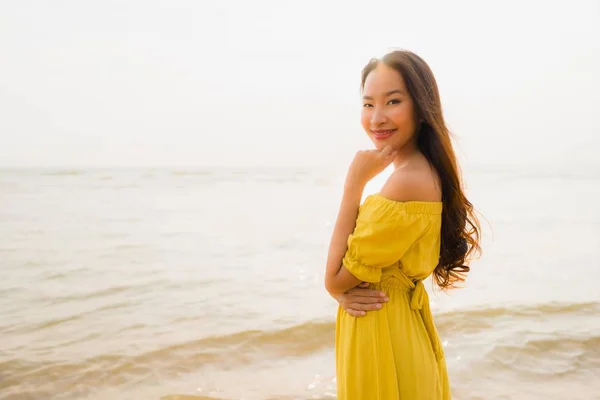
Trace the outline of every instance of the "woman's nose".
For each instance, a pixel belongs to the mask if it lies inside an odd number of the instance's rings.
[[[372,114],[371,121],[372,126],[377,126],[382,124],[386,122],[387,119],[384,113],[380,110],[375,109]]]

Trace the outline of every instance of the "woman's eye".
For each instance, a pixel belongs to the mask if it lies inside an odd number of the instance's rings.
[[[399,104],[400,102],[401,101],[397,99],[393,99],[389,101],[388,104]]]
[[[364,109],[365,108],[370,107],[372,107],[372,105],[367,103],[365,104],[363,104]]]

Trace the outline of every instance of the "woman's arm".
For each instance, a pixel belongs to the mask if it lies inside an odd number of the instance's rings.
[[[326,289],[333,295],[343,293],[363,282],[343,267],[342,262],[347,250],[347,242],[349,237],[353,232],[356,226],[356,221],[360,204],[365,186],[370,180],[391,164],[397,152],[393,151],[389,145],[382,150],[359,151],[354,158],[347,173],[342,201],[330,243],[326,267],[325,282]]]
[[[326,267],[325,284],[326,290],[333,295],[343,293],[363,282],[355,277],[343,267],[342,262],[344,256],[347,250],[347,244],[348,238],[354,231],[360,203],[365,186],[351,182],[347,182],[345,187],[343,196],[331,240],[328,255]]]

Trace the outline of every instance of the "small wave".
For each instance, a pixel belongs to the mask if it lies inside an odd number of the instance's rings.
[[[548,303],[532,305],[522,305],[516,304],[506,307],[487,307],[475,309],[450,311],[438,314],[444,319],[449,318],[456,317],[468,319],[475,318],[495,318],[503,316],[527,317],[545,315],[551,315],[577,313],[596,313],[600,312],[600,303],[596,302],[584,302],[582,303]]]
[[[54,327],[55,326],[65,324],[74,321],[79,320],[86,316],[103,311],[112,310],[125,307],[131,304],[130,301],[124,301],[122,302],[112,303],[98,308],[73,315],[67,317],[51,319],[40,323],[37,325],[32,327],[28,327],[24,328],[28,330],[42,330]]]
[[[46,302],[49,301],[53,304],[59,304],[64,302],[86,300],[104,297],[123,292],[131,289],[131,286],[116,286],[108,288],[99,290],[80,293],[71,294],[63,296],[53,297],[44,297],[37,300]],[[55,276],[51,276],[46,279],[53,279],[58,278]]]
[[[143,221],[143,218],[130,216],[116,217],[112,215],[111,216],[107,216],[100,218],[100,221],[103,222],[113,223],[114,222],[128,222],[135,223]],[[111,234],[109,232],[109,234],[107,236]]]
[[[171,175],[176,176],[201,176],[201,177],[213,175],[213,171],[209,170],[173,170],[175,171],[171,171]]]
[[[120,244],[122,245],[117,245],[113,247],[111,247],[115,250],[121,251],[126,250],[136,250],[146,248],[149,246],[145,244]]]
[[[88,332],[90,333],[80,332],[83,334],[74,338],[68,339],[64,341],[57,343],[55,342],[49,345],[45,346],[36,346],[35,350],[31,351],[32,354],[41,355],[45,356],[51,354],[56,354],[57,349],[65,348],[77,344],[84,343],[88,343],[92,340],[102,337],[105,334],[102,332]]]
[[[544,352],[569,349],[577,348],[583,350],[592,350],[595,352],[600,352],[600,336],[594,336],[590,337],[565,337],[549,339],[545,339],[531,340],[526,342],[526,346],[538,352]]]
[[[74,276],[75,275],[91,271],[90,267],[84,266],[80,266],[79,268],[75,268],[67,270],[57,271],[51,270],[53,271],[47,271],[41,274],[41,279],[45,281],[49,281],[58,280]]]
[[[29,268],[43,266],[44,264],[44,262],[40,260],[27,260],[21,264],[21,268]]]
[[[17,359],[9,360],[1,364],[2,370],[15,378],[15,382],[30,381],[45,381],[49,384],[54,381],[57,390],[68,392],[69,388],[83,385],[91,387],[106,385],[111,386],[142,379],[156,379],[156,374],[165,377],[194,371],[205,366],[219,366],[223,368],[233,368],[262,360],[280,357],[305,355],[333,345],[333,324],[329,322],[319,323],[310,322],[278,331],[246,331],[218,337],[211,337],[170,346],[133,356],[117,354],[105,354],[88,359],[78,363],[66,363],[61,361],[47,362],[33,362]],[[47,327],[66,322],[80,316],[48,321],[41,327]]]
[[[201,396],[191,395],[187,395],[183,394],[183,395],[174,394],[172,395],[161,396],[160,400],[221,400],[223,399],[213,397]]]
[[[43,275],[42,274],[42,279],[46,281],[59,280],[67,277],[70,275],[70,271],[66,272],[57,272],[51,271],[47,273]]]
[[[527,340],[522,344],[503,344],[495,346],[485,357],[491,360],[501,367],[526,374],[542,376],[556,376],[570,374],[576,374],[583,369],[600,368],[600,336],[582,337],[567,337],[561,336],[552,338]]]
[[[208,182],[219,183],[244,182],[252,181],[253,182],[282,184],[281,183],[315,182],[319,185],[324,186],[328,185],[329,181],[325,178],[315,177],[318,171],[313,171],[300,168],[263,168],[259,167],[253,168],[237,168],[220,168],[188,169],[174,170],[170,171],[170,175],[176,177],[181,177],[200,178]]]
[[[34,329],[37,330],[41,330],[53,327],[62,324],[80,319],[83,314],[77,314],[79,315],[75,315],[63,318],[58,318],[52,319],[48,321],[45,321],[37,325]]]
[[[74,176],[81,175],[83,171],[77,170],[58,170],[56,171],[52,171],[44,172],[43,175],[48,176]]]
[[[434,316],[437,329],[444,334],[463,334],[477,332],[492,328],[499,318],[504,318],[508,319],[521,318],[529,318],[544,316],[549,317],[561,315],[567,315],[571,316],[582,315],[592,315],[596,313],[600,313],[600,303],[594,302],[586,302],[584,303],[549,303],[533,305],[513,305],[509,307],[488,307],[466,310],[461,310],[442,312]]]
[[[141,188],[141,186],[136,184],[125,184],[121,185],[117,185],[111,188],[116,189],[137,189]]]
[[[26,290],[26,286],[12,286],[14,287],[10,287],[0,288],[0,296],[2,297],[15,294],[20,292]]]

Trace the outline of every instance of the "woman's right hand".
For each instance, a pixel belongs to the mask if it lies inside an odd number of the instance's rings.
[[[382,308],[384,303],[389,300],[385,293],[381,292],[381,291],[368,289],[368,282],[364,282],[342,294],[336,295],[332,295],[338,302],[343,309],[349,314],[355,317],[365,316],[367,311],[378,310]]]
[[[351,187],[357,186],[363,188],[369,181],[382,172],[393,162],[398,152],[394,150],[388,144],[384,149],[380,150],[375,149],[358,151],[355,156],[349,168],[346,178],[345,187]]]

